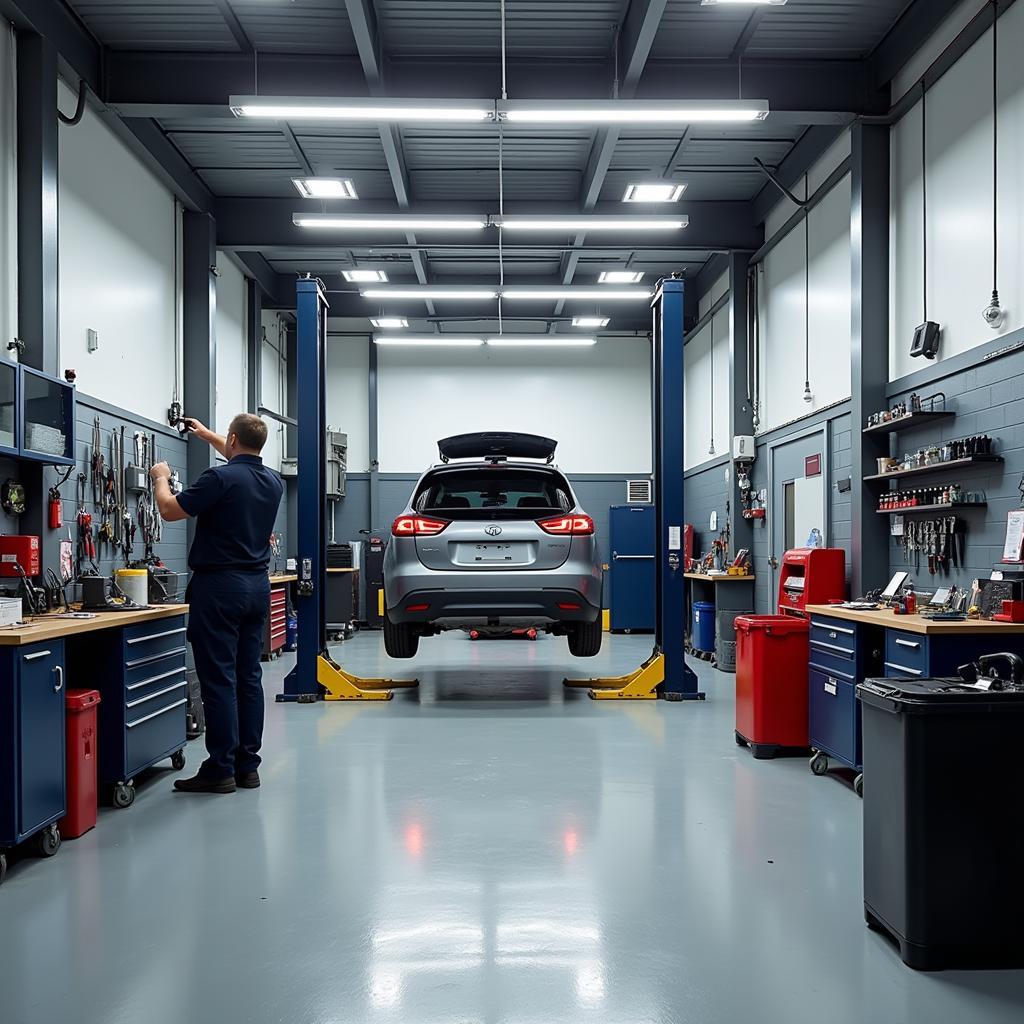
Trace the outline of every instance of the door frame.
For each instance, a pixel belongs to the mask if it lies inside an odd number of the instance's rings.
[[[824,487],[823,516],[823,542],[826,547],[830,545],[831,535],[831,486],[830,449],[833,431],[832,420],[826,419],[818,423],[804,427],[767,443],[768,473],[767,491],[770,503],[774,503],[775,468],[774,463],[775,449],[799,441],[807,440],[816,436],[820,436],[822,465],[821,470]],[[768,524],[769,534],[768,538],[769,558],[775,557],[773,538],[774,522],[775,510],[769,510],[773,520]],[[779,567],[772,567],[772,594],[778,594]]]

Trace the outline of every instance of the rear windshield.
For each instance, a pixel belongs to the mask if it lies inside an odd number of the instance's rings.
[[[424,480],[412,504],[417,511],[442,513],[451,519],[496,518],[539,518],[545,514],[569,511],[573,506],[568,484],[560,474],[551,470],[507,468],[500,466],[494,467],[463,467],[435,471]]]

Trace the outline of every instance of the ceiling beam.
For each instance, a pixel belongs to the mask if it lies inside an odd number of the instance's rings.
[[[869,57],[871,81],[879,88],[888,85],[909,60],[927,41],[959,4],[963,0],[914,0]]]
[[[244,267],[246,272],[259,286],[264,294],[264,308],[295,308],[295,276],[276,272],[263,255],[257,252],[247,251],[232,253]]]
[[[49,40],[55,47],[59,56],[59,63],[65,71],[71,70],[76,78],[82,78],[93,92],[99,93],[102,79],[102,58],[100,45],[67,5],[56,0],[0,0],[0,15],[13,23],[16,29],[31,31]]]
[[[743,57],[750,43],[766,13],[765,8],[758,8],[751,12],[746,23],[739,36],[730,56],[730,59],[738,61]]]
[[[253,54],[255,51],[253,45],[231,5],[229,0],[213,0],[242,53]]]
[[[371,0],[344,0],[367,86],[371,95],[378,96],[385,95],[379,36],[374,9]],[[386,162],[398,205],[403,210],[409,210],[411,203],[411,190],[400,130],[397,125],[379,124],[378,130]],[[422,284],[429,283],[427,261],[422,252],[414,249],[410,255],[418,282]],[[406,236],[409,245],[416,245],[416,235],[409,231]],[[431,301],[425,303],[429,313],[434,316],[435,308]]]

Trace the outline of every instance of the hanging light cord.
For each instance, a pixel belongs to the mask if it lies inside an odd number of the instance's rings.
[[[993,136],[993,299],[998,300],[998,171],[998,27],[999,17],[998,0],[993,0],[993,49],[992,70]]]
[[[921,120],[921,158],[922,180],[922,237],[923,241],[922,254],[923,300],[923,322],[928,322],[928,235],[927,168],[927,86],[922,79]]]
[[[805,390],[804,395],[805,401],[810,401],[811,393],[809,379],[809,350],[810,328],[810,257],[809,247],[810,241],[809,219],[810,210],[804,209],[805,261]],[[805,171],[805,203],[809,198],[809,174]]]
[[[710,410],[711,436],[709,450],[709,455],[714,456],[716,453],[714,435],[715,418],[714,414],[715,406],[715,331],[714,316],[712,316],[710,326],[711,337],[710,354]]]

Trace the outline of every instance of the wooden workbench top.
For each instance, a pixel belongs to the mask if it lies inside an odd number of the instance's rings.
[[[297,582],[298,578],[297,574],[282,574],[278,575],[272,575],[269,577],[271,584],[284,584]]]
[[[702,573],[687,572],[683,574],[687,579],[711,582],[751,582],[755,580],[755,574],[743,575],[737,575],[717,574],[713,575]]]
[[[63,619],[54,614],[30,617],[25,624],[14,627],[0,627],[0,646],[17,646],[60,639],[85,633],[106,629],[130,626],[182,615],[188,612],[188,605],[177,604],[154,606],[146,610],[119,612],[100,612],[90,619]]]
[[[961,621],[935,621],[916,615],[896,615],[890,610],[883,609],[871,610],[857,610],[828,605],[811,605],[806,608],[807,613],[924,635],[973,634],[1014,635],[1024,635],[1024,624],[996,622],[990,620],[968,619]]]

